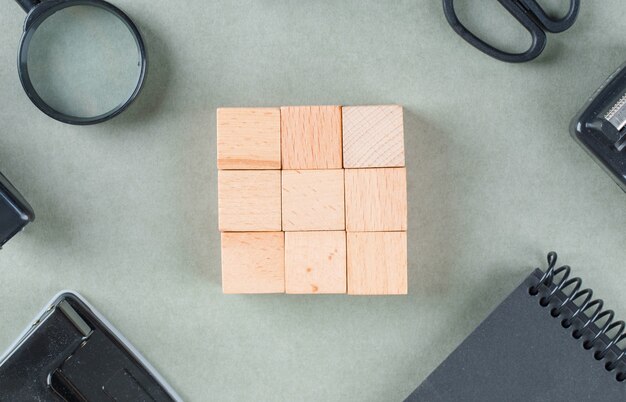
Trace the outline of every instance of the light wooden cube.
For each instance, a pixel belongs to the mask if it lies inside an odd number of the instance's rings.
[[[403,107],[395,105],[387,105],[385,106],[359,106],[342,108],[343,132],[343,159],[345,168],[396,167],[405,167]]]
[[[407,232],[368,232],[366,233],[347,233],[347,258],[348,294],[353,295],[406,295],[408,291],[407,272],[408,268],[407,249]]]
[[[285,289],[284,274],[284,233],[280,232],[268,233],[222,233],[221,239],[222,243],[222,274],[223,292],[227,294],[249,294],[284,293]]]
[[[276,108],[222,108],[217,110],[217,143],[218,169],[281,169],[281,142],[280,109]]]
[[[286,293],[291,294],[345,294],[347,290],[346,285],[346,232],[291,232],[285,233],[285,275]]]
[[[381,169],[349,169],[345,171],[346,223],[347,230],[352,232],[407,231],[407,191],[406,168],[383,168]]]
[[[218,176],[219,230],[225,232],[282,231],[281,217],[281,172],[277,170],[251,170],[247,171],[229,170],[220,170]]]
[[[282,164],[284,169],[339,169],[343,167],[342,156],[342,137],[341,106],[307,106],[305,107],[281,107]]]
[[[345,211],[344,172],[341,168],[336,170],[282,170],[282,215],[284,231],[298,231],[345,230]]]

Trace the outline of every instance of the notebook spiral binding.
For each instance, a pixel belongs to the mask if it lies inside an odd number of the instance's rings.
[[[560,317],[564,310],[565,306],[574,306],[575,311],[560,322],[564,328],[571,328],[578,318],[583,325],[576,326],[571,335],[576,339],[581,339],[586,336],[582,346],[589,351],[597,346],[598,341],[603,338],[604,347],[598,347],[594,354],[595,359],[599,361],[605,359],[611,350],[616,351],[615,347],[619,351],[615,358],[607,359],[605,366],[606,370],[610,372],[614,370],[622,363],[626,363],[626,351],[618,345],[626,338],[626,323],[621,320],[616,322],[614,310],[604,310],[604,302],[600,299],[593,299],[593,291],[589,289],[582,289],[582,280],[577,277],[570,278],[571,268],[566,265],[556,268],[557,253],[551,252],[547,256],[548,268],[536,284],[529,287],[529,295],[538,296],[541,292],[539,287],[542,283],[548,288],[539,300],[541,307],[547,307],[551,305],[556,294],[561,292],[566,298],[553,307],[550,312],[553,317]],[[616,372],[616,380],[621,382],[626,380],[626,370]],[[600,331],[591,331],[587,330],[594,324]]]

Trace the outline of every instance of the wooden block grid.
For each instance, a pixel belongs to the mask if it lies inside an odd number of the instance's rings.
[[[402,108],[398,106],[314,106],[252,109],[218,109],[218,169],[219,228],[222,233],[222,268],[224,293],[246,294],[255,293],[388,295],[407,294],[407,197]]]

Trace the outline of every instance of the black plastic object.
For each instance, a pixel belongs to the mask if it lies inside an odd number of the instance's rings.
[[[147,59],[145,45],[139,30],[129,17],[118,8],[109,3],[101,0],[15,0],[28,14],[25,22],[18,55],[18,72],[24,90],[33,103],[42,111],[49,116],[64,123],[76,125],[89,125],[104,122],[120,114],[134,101],[141,91],[145,80],[147,68]],[[134,38],[138,48],[140,57],[140,73],[135,87],[126,100],[108,112],[96,116],[84,117],[74,116],[58,111],[46,103],[37,93],[30,79],[27,66],[29,45],[34,32],[48,17],[65,8],[80,5],[93,6],[107,11],[119,19],[130,31]]]
[[[505,62],[518,63],[533,60],[541,54],[546,46],[547,38],[545,32],[558,33],[569,29],[575,22],[578,16],[580,7],[580,0],[570,0],[570,7],[568,13],[563,18],[557,19],[551,18],[535,0],[498,0],[523,26],[530,34],[532,38],[532,43],[529,49],[522,53],[509,53],[493,47],[472,33],[459,21],[454,8],[454,0],[443,0],[444,12],[447,20],[456,33],[477,49],[494,58]]]
[[[605,308],[604,302],[596,297],[591,289],[584,288],[580,278],[572,277],[570,266],[556,267],[556,253],[549,253],[547,270],[537,269],[494,310],[406,400],[412,402],[440,402],[463,401],[498,402],[560,401],[617,402],[626,401],[626,355],[624,349],[624,322],[615,319],[615,312]],[[416,363],[415,372],[422,370]]]
[[[28,223],[33,221],[35,217],[34,211],[24,198],[2,173],[0,173],[0,248],[8,241],[25,227]]]
[[[77,402],[122,401],[134,402],[141,401],[168,402],[182,400],[123,337],[78,294],[71,292],[65,292],[56,297],[51,304],[5,355],[0,361],[0,401],[55,401]]]
[[[573,119],[570,127],[570,131],[575,140],[605,169],[622,189],[626,192],[626,117],[625,113],[626,109],[626,63],[613,73],[586,103],[578,114]]]

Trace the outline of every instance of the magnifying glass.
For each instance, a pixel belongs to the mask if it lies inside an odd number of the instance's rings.
[[[41,111],[61,122],[77,125],[87,125],[99,123],[115,117],[127,108],[139,94],[145,80],[147,64],[145,45],[137,28],[127,15],[113,5],[101,0],[15,0],[28,13],[25,23],[18,56],[18,69],[21,83],[29,98]]]

